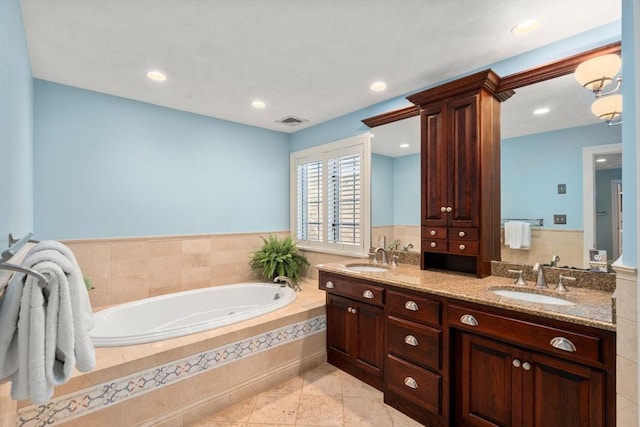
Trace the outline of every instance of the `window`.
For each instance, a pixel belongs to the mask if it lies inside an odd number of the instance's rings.
[[[291,215],[291,226],[299,246],[304,249],[335,253],[364,255],[368,252],[370,243],[369,216],[369,160],[370,156],[369,133],[291,154],[291,178],[292,186]]]

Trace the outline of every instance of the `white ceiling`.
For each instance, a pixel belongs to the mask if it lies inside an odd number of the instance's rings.
[[[34,77],[64,84],[237,122],[285,132],[292,132],[385,100],[414,91],[448,78],[620,19],[620,0],[492,0],[315,0],[21,0]],[[531,16],[540,19],[543,27],[531,35],[516,37],[509,32],[515,24]],[[294,128],[274,122],[291,114],[309,121]],[[153,68],[167,73],[168,80],[162,83],[150,82],[144,74]],[[389,89],[380,93],[371,92],[368,85],[377,80],[386,80]],[[265,110],[255,110],[250,105],[257,98],[267,103]]]

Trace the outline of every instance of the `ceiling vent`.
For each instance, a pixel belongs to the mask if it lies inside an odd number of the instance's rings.
[[[308,120],[306,119],[300,118],[293,116],[288,116],[283,118],[275,121],[277,122],[275,123],[279,123],[293,127],[294,127],[303,123],[308,122]]]

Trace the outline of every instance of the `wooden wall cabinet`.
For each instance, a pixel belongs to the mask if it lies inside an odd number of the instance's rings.
[[[421,182],[422,268],[449,269],[473,273],[480,277],[490,276],[490,261],[500,259],[500,102],[508,98],[512,92],[506,92],[496,95],[496,89],[500,80],[496,74],[488,70],[409,96],[407,99],[420,107],[421,125]]]
[[[320,288],[327,291],[326,299],[327,321],[327,361],[378,389],[382,389],[384,357],[384,311],[383,306],[384,288],[370,283],[353,279],[348,279],[342,276],[320,273]]]

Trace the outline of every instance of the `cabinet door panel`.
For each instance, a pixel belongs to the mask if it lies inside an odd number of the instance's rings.
[[[421,115],[422,131],[422,144],[421,148],[422,154],[421,172],[422,178],[422,188],[429,191],[422,191],[422,225],[431,227],[446,226],[450,214],[446,212],[448,197],[448,185],[449,163],[448,146],[444,127],[446,112],[445,108],[446,104],[441,104],[424,110]]]
[[[357,312],[351,316],[356,316],[357,322],[357,339],[355,344],[354,355],[356,365],[365,370],[377,375],[381,374],[384,361],[383,335],[384,321],[384,312],[382,308],[366,304],[358,304],[356,308]]]
[[[349,340],[349,324],[351,313],[347,310],[353,304],[350,300],[337,296],[331,294],[327,294],[327,302],[326,306],[327,316],[327,339],[328,351],[336,353],[348,359],[350,355]]]
[[[478,109],[478,95],[457,98],[451,101],[451,117],[452,135],[451,142],[453,149],[453,183],[449,184],[450,194],[449,200],[453,208],[452,212],[451,225],[455,227],[477,227],[479,223],[480,157]]]
[[[472,334],[465,333],[460,336],[462,341],[461,354],[459,388],[457,395],[457,425],[485,427],[521,425],[521,371],[513,365],[513,361],[518,358],[519,354],[513,347],[491,340],[485,339]]]
[[[523,382],[525,390],[532,390],[531,397],[524,400],[524,427],[540,427],[552,426],[575,427],[600,427],[605,425],[604,392],[604,374],[600,371],[568,362],[538,354],[528,354],[523,358],[531,363],[531,369],[523,372]]]

